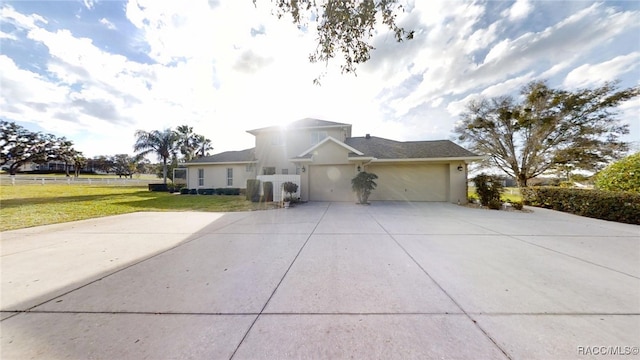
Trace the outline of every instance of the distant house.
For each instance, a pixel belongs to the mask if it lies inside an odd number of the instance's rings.
[[[401,142],[368,135],[361,137],[351,137],[351,124],[340,123],[307,118],[292,123],[285,127],[268,127],[247,131],[255,137],[255,148],[225,152],[195,159],[184,164],[188,168],[187,181],[189,188],[245,187],[247,179],[254,179],[266,175],[295,175],[300,185],[300,198],[305,201],[355,201],[355,196],[351,187],[351,180],[360,170],[378,174],[377,187],[370,196],[370,200],[466,202],[467,163],[483,158],[448,140]]]

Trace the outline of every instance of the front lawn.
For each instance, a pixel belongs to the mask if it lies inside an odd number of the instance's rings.
[[[180,195],[161,192],[149,192],[146,187],[71,185],[54,184],[50,185],[0,185],[0,231],[30,227],[140,211],[199,211],[220,212],[241,211],[265,209],[266,205],[248,202],[244,196],[194,195]]]

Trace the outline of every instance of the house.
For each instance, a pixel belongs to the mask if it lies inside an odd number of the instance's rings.
[[[374,173],[378,176],[377,187],[370,196],[370,200],[430,201],[464,203],[467,198],[467,163],[483,158],[447,140],[401,142],[373,136],[352,137],[352,125],[348,124],[307,118],[292,123],[285,127],[276,126],[251,130],[247,132],[255,136],[255,148],[238,151],[230,151],[195,159],[184,164],[188,171],[188,188],[208,188],[231,187],[245,188],[248,179],[260,179],[265,180],[265,176],[279,175],[296,180],[300,184],[299,195],[303,201],[355,201],[356,197],[351,187],[351,180],[360,170]]]

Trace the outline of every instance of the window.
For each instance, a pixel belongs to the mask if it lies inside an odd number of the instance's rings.
[[[227,186],[233,186],[233,168],[227,168]]]
[[[282,169],[281,170],[281,174],[284,175],[288,175],[288,169],[284,168]]]
[[[263,167],[263,175],[274,175],[275,173],[275,167]]]
[[[309,134],[311,134],[311,144],[314,145],[315,145],[322,141],[323,139],[327,137],[327,132],[325,131],[313,131]]]
[[[198,169],[198,186],[204,186],[204,169]]]

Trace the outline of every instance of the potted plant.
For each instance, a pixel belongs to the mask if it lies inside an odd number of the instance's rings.
[[[374,180],[378,178],[377,174],[369,173],[363,171],[359,173],[356,177],[351,180],[352,188],[357,194],[359,204],[368,204],[368,198],[372,190],[374,190],[377,185]]]
[[[292,182],[286,182],[282,184],[284,192],[288,195],[284,198],[284,207],[287,208],[290,206],[291,201],[295,200],[293,196],[297,191],[298,189],[298,185]]]

